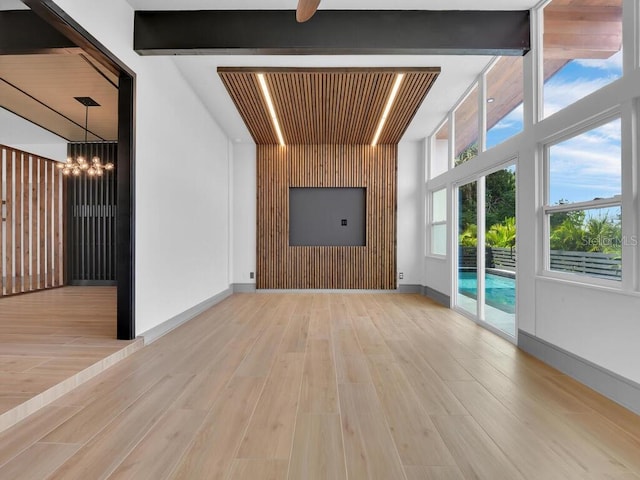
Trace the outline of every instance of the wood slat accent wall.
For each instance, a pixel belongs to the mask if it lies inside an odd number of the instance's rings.
[[[2,201],[2,224],[0,228],[0,296],[4,296],[60,286],[64,284],[63,259],[63,210],[62,206],[63,184],[61,171],[55,167],[56,162],[0,144],[0,197]]]
[[[397,144],[373,147],[366,145],[288,145],[284,147],[273,145],[257,145],[257,289],[396,289],[396,216],[397,194]],[[289,187],[366,187],[366,247],[342,246],[289,247]]]

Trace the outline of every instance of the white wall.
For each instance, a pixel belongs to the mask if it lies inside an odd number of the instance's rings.
[[[451,273],[450,264],[447,258],[439,258],[426,256],[424,263],[424,280],[422,284],[438,292],[451,297]]]
[[[144,332],[229,288],[229,229],[230,223],[229,166],[228,139],[203,106],[169,57],[142,57],[133,52],[133,9],[123,0],[55,0],[61,8],[136,73],[136,263],[136,335]]]
[[[67,157],[67,141],[63,138],[56,135],[42,128],[3,108],[0,108],[0,144],[6,145],[16,149],[28,152],[52,160],[65,161]]]
[[[398,165],[397,172],[398,180],[397,219],[397,271],[403,273],[404,278],[398,281],[398,285],[422,285],[422,275],[421,260],[424,247],[424,216],[423,195],[424,163],[423,146],[421,142],[401,142],[398,146]]]
[[[232,283],[251,283],[255,284],[256,280],[249,277],[250,272],[256,272],[256,233],[257,215],[256,211],[257,195],[256,144],[234,144],[233,174],[233,270]]]
[[[640,350],[638,346],[640,335],[640,297],[611,292],[548,279],[538,278],[536,282],[536,336],[545,340],[631,380],[640,383]]]

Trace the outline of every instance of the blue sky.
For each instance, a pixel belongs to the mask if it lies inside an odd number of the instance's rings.
[[[617,120],[551,147],[551,173],[550,203],[554,204],[563,199],[570,201],[582,201],[591,200],[596,197],[610,197],[620,193],[621,154],[620,149],[620,121]],[[622,75],[622,51],[605,60],[572,60],[546,82],[544,90],[544,113],[548,116],[584,97],[616,79]],[[522,130],[522,105],[520,105],[487,132],[487,144],[488,148],[501,142]]]

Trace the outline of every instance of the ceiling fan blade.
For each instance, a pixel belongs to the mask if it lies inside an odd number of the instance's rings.
[[[300,23],[304,22],[308,20],[313,16],[317,9],[320,2],[320,0],[299,0],[296,12],[296,20]]]

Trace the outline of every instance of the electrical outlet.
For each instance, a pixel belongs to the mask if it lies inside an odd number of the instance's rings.
[[[254,279],[254,272],[250,272],[249,275],[250,279]]]
[[[404,277],[404,276],[403,272],[399,272],[399,278],[401,281]]]

